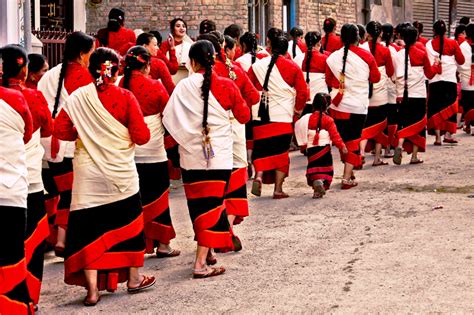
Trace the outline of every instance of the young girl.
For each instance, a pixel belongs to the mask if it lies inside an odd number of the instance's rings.
[[[307,146],[306,153],[307,151],[308,162],[306,175],[308,185],[312,186],[314,191],[313,198],[322,198],[326,190],[330,187],[334,173],[330,142],[333,142],[343,155],[348,153],[347,149],[337,129],[333,119],[326,113],[328,108],[331,103],[331,97],[326,93],[317,93],[312,104],[314,112],[306,115],[296,122],[295,129],[295,134],[297,141],[300,146]]]

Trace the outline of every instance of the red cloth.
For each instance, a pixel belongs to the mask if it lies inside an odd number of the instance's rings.
[[[124,45],[129,45],[129,43],[136,43],[136,36],[133,30],[124,27],[120,27],[120,29],[116,32],[108,31],[108,43],[107,47],[111,48],[118,52],[123,49]],[[108,29],[102,29],[98,31],[98,37],[104,36]],[[102,46],[98,39],[96,41],[96,47]]]
[[[47,102],[43,95],[40,91],[28,88],[19,80],[10,79],[9,82],[11,88],[21,92],[25,98],[27,102],[32,118],[33,122],[33,133],[41,128],[41,137],[47,137],[51,136],[52,132],[52,122],[51,113],[48,106]]]
[[[166,55],[160,50],[158,50],[156,56],[152,56],[152,58],[157,58],[162,60],[166,65],[171,75],[173,75],[177,73],[179,67],[176,55],[175,50],[170,50],[170,58],[168,59]]]
[[[375,51],[375,55],[374,57],[376,61],[378,67],[385,66],[386,68],[386,73],[388,77],[392,77],[394,73],[394,67],[391,55],[389,48],[386,47],[379,43],[377,43],[376,46]],[[373,47],[373,43],[372,42],[368,42],[369,47],[372,52]]]
[[[64,80],[64,86],[68,94],[72,94],[75,90],[83,86],[85,86],[93,82],[94,82],[93,78],[87,68],[84,67],[78,63],[74,62],[69,62],[67,66],[66,74]]]
[[[412,67],[423,66],[424,71],[425,75],[428,79],[432,79],[438,72],[438,67],[432,66],[429,60],[426,50],[421,50],[416,47],[417,46],[411,46],[410,49],[409,54],[410,64]]]
[[[311,57],[311,61],[309,69],[309,72],[314,73],[325,73],[326,71],[326,61],[328,57],[328,55],[327,54],[323,54],[316,50],[312,50],[314,51],[311,51],[312,56]],[[306,66],[308,55],[309,54],[305,54],[305,57],[302,64],[302,68],[304,72],[308,72],[307,66]]]
[[[116,119],[126,127],[128,128],[132,142],[142,145],[148,142],[150,137],[150,132],[145,122],[138,102],[134,95],[129,91],[111,84],[103,87],[97,91],[100,101],[107,111]],[[78,135],[70,118],[64,110],[61,110],[58,116],[55,120],[54,133],[53,131],[54,136],[61,140],[70,141],[76,140]]]
[[[448,38],[445,37],[443,40],[444,44],[443,45],[443,55],[452,56],[454,56],[457,63],[461,65],[464,64],[465,60],[464,56],[456,40]],[[440,49],[440,40],[439,36],[438,36],[433,39],[431,43],[433,47],[434,50],[439,53]]]
[[[421,43],[426,46],[427,42],[429,41],[428,39],[423,37],[420,35],[417,41]]]
[[[278,69],[285,82],[296,90],[297,96],[296,94],[295,110],[299,111],[303,110],[306,104],[307,98],[307,85],[301,70],[297,64],[291,60],[283,57],[279,57],[276,62],[275,65]],[[259,82],[254,72],[252,67],[248,70],[249,79],[259,91],[263,90],[262,86]]]
[[[162,83],[165,87],[170,96],[171,95],[175,87],[175,85],[173,81],[170,73],[167,66],[166,66],[165,62],[157,58],[152,58],[151,60],[150,75],[153,79],[158,80],[160,79]]]
[[[23,139],[25,144],[28,143],[32,136],[33,128],[33,122],[31,114],[29,109],[28,104],[24,96],[18,91],[0,86],[0,99],[4,100],[8,104],[21,116],[23,120],[25,125],[24,130],[24,135]]]
[[[233,60],[235,60],[239,58],[243,55],[242,49],[238,46],[236,48],[235,55]]]
[[[297,41],[297,45],[303,53],[306,53],[307,52],[307,48],[306,44],[301,40],[303,39],[298,38]]]
[[[330,138],[332,142],[339,150],[343,149],[345,145],[338,131],[333,118],[328,115],[323,113],[321,123],[320,130],[324,130],[328,131]],[[308,129],[313,130],[317,130],[317,126],[319,121],[320,112],[315,112],[309,117]]]
[[[146,116],[154,115],[160,113],[162,113],[169,99],[168,93],[162,84],[158,81],[150,78],[146,76],[142,73],[138,71],[133,71],[130,80],[129,85],[129,89],[134,95],[138,101],[140,105],[143,115]],[[120,83],[120,87],[123,87],[123,77]]]
[[[343,44],[340,37],[334,33],[329,33],[322,37],[321,44],[324,50],[327,51],[331,52],[331,53],[343,47]],[[327,46],[326,43],[326,39],[327,41]]]

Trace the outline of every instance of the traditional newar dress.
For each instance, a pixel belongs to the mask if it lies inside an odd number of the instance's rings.
[[[299,145],[306,147],[308,161],[306,175],[308,185],[312,187],[315,180],[322,180],[325,190],[329,189],[334,175],[333,162],[331,151],[331,141],[340,150],[344,148],[344,143],[338,132],[333,119],[324,113],[323,115],[320,128],[318,131],[318,125],[320,113],[316,112],[304,116],[295,123],[295,135]]]
[[[150,75],[153,79],[157,80],[161,80],[162,83],[166,89],[166,90],[170,95],[172,93],[175,87],[173,80],[166,64],[163,60],[156,58],[152,58],[151,60]]]
[[[27,272],[25,256],[25,234],[28,187],[26,155],[25,144],[32,138],[32,119],[26,101],[20,92],[0,87],[0,138],[1,142],[0,169],[0,211],[1,215],[0,226],[0,253],[0,314],[28,314],[34,310],[30,299],[26,283],[27,277]]]
[[[426,146],[426,126],[427,122],[426,109],[426,101],[427,93],[425,81],[427,79],[433,78],[436,70],[431,65],[426,52],[415,47],[411,46],[409,53],[408,78],[406,82],[408,91],[408,98],[407,102],[402,102],[399,106],[399,121],[397,135],[396,146],[398,146],[398,139],[404,138],[403,149],[410,154],[413,150],[413,145],[418,146],[420,152],[425,152]],[[403,98],[405,83],[404,75],[405,73],[405,48],[396,53],[395,62],[397,95],[399,99]]]
[[[48,178],[44,179],[46,192],[52,195],[59,194],[59,201],[56,214],[54,216],[54,201],[46,203],[49,220],[55,216],[55,227],[61,227],[67,229],[68,218],[71,200],[71,192],[73,180],[73,161],[75,146],[75,141],[60,141],[54,136],[50,137],[41,139],[41,143],[45,149],[44,160],[46,160],[49,168],[44,177],[53,177],[53,182]],[[66,100],[75,90],[92,82],[92,78],[87,68],[83,67],[77,63],[73,62],[69,62],[61,91],[58,109],[58,113]],[[38,90],[42,92],[49,106],[49,110],[53,112],[55,100],[62,64],[60,64],[46,72],[38,84]]]
[[[168,172],[168,160],[164,144],[164,128],[162,122],[162,113],[169,98],[168,94],[163,85],[158,81],[149,78],[139,71],[133,71],[130,80],[130,89],[137,99],[139,103],[146,122],[150,132],[150,141],[144,145],[137,146],[135,150],[135,160],[139,176],[140,192],[143,210],[145,228],[146,248],[146,253],[153,253],[155,248],[160,244],[168,244],[176,235],[171,219],[169,205],[169,190],[170,182]]]
[[[163,114],[163,123],[173,138],[179,143],[180,162],[182,169],[183,180],[189,211],[198,245],[211,248],[233,248],[231,233],[224,202],[225,191],[233,168],[233,153],[232,126],[230,120],[230,110],[239,123],[245,123],[249,120],[250,112],[238,89],[230,79],[222,78],[213,72],[209,97],[208,118],[209,133],[213,156],[208,159],[204,156],[203,151],[209,152],[203,146],[202,126],[204,105],[201,95],[201,89],[203,82],[203,73],[195,73],[179,82],[166,107]]]
[[[177,59],[178,65],[180,67],[185,67],[189,69],[189,50],[192,44],[192,40],[186,36],[182,42],[175,42],[175,51],[172,50],[168,41],[164,41],[160,46],[161,51],[170,61],[174,52]],[[181,68],[172,77],[175,84],[177,84],[179,81],[188,76],[188,72],[185,68]]]
[[[112,291],[117,289],[117,283],[128,280],[129,267],[139,267],[143,265],[145,246],[143,231],[144,226],[139,191],[139,182],[134,158],[135,144],[144,144],[149,140],[150,134],[142,115],[137,101],[131,92],[112,85],[101,86],[99,91],[93,83],[79,89],[69,97],[55,122],[54,134],[64,140],[73,140],[78,138],[74,159],[74,180],[68,230],[65,251],[65,283],[73,285],[86,286],[84,269],[98,270],[98,289]]]
[[[100,46],[108,47],[114,50],[124,57],[129,48],[135,45],[136,41],[136,36],[133,30],[121,26],[117,32],[112,32],[105,28],[98,31],[96,43],[95,47],[102,47]]]
[[[457,64],[461,65],[465,62],[464,57],[456,41],[448,38],[444,38],[444,47],[441,62],[442,70],[441,74],[436,74],[433,78],[429,80],[428,105],[428,130],[431,132],[438,129],[442,132],[448,132],[452,134],[456,133],[457,126],[456,122],[457,104],[457,93],[456,76]],[[436,57],[440,58],[440,38],[436,37],[425,45],[431,64],[433,64]]]
[[[226,192],[225,201],[226,210],[228,215],[233,215],[237,217],[236,223],[240,222],[243,218],[249,215],[246,184],[248,175],[247,170],[248,165],[247,160],[246,133],[246,125],[242,124],[231,115],[231,119],[233,144],[233,167],[232,172]],[[227,64],[219,59],[214,66],[214,70],[220,77],[231,78],[239,89],[243,98],[250,109],[253,104],[259,103],[260,95],[249,79],[246,73],[242,70],[238,64],[227,60]],[[234,74],[230,75],[231,71]]]
[[[390,50],[377,42],[374,57],[381,75],[381,78],[379,82],[372,84],[372,95],[369,95],[369,104],[368,113],[361,137],[361,141],[365,139],[369,140],[365,148],[365,152],[369,152],[374,149],[375,143],[379,143],[386,147],[389,143],[388,136],[385,132],[388,124],[388,105],[389,101],[388,96],[388,82],[391,81],[394,73],[394,68],[391,55]],[[363,48],[370,52],[372,48],[372,42],[367,42],[361,46]]]
[[[473,44],[471,39],[468,39],[462,43],[460,47],[463,54],[465,58],[465,64],[458,66],[458,70],[461,82],[461,94],[460,105],[463,107],[465,124],[467,126],[474,125],[474,64],[472,61],[473,52],[472,50]]]
[[[345,89],[341,100],[339,104],[334,103],[340,84],[339,79],[343,64],[343,60],[344,49],[337,50],[328,57],[327,62],[326,80],[328,85],[333,88],[331,94],[333,102],[330,106],[330,114],[334,119],[338,130],[348,150],[348,154],[345,157],[345,162],[357,167],[361,165],[361,161],[359,145],[369,106],[369,93],[368,82],[376,83],[379,82],[381,75],[379,71],[375,60],[371,53],[362,48],[355,46],[351,46],[348,52],[345,71]]]
[[[296,41],[295,49],[294,50],[295,54],[293,56],[293,46],[294,40],[290,40],[288,44],[288,50],[287,52],[293,60],[300,55],[304,55],[307,51],[307,47],[306,46],[300,38],[299,37]]]
[[[40,91],[27,88],[21,81],[10,79],[9,86],[21,92],[25,98],[29,107],[33,121],[33,135],[31,140],[25,145],[26,153],[26,159],[28,170],[28,181],[27,218],[25,244],[25,257],[28,271],[27,278],[27,283],[30,296],[34,304],[38,304],[39,300],[43,273],[44,255],[44,242],[49,234],[48,220],[45,208],[44,197],[44,188],[42,180],[42,161],[44,150],[40,142],[40,137],[50,137],[52,132],[52,125],[51,114],[48,108],[48,104]]]
[[[288,176],[289,172],[289,150],[293,132],[293,127],[292,125],[294,112],[303,110],[307,99],[307,87],[301,69],[291,60],[289,60],[282,56],[279,56],[270,74],[268,85],[268,92],[264,92],[268,100],[268,105],[269,121],[262,121],[259,115],[259,108],[267,105],[261,104],[252,105],[252,110],[254,145],[252,156],[253,163],[256,172],[264,172],[263,178],[263,183],[270,184],[275,182],[275,170],[279,170]],[[271,60],[271,55],[260,60],[253,64],[249,71],[249,78],[258,90],[262,92],[268,67]]]
[[[398,114],[399,108],[396,100],[397,96],[396,89],[396,83],[391,80],[387,80],[388,103],[387,108],[387,128],[385,132],[388,138],[388,143],[392,146],[397,147],[396,138],[396,134],[398,126]],[[400,48],[396,45],[392,43],[388,47],[390,51],[391,56],[393,65],[395,66],[395,57]],[[382,45],[386,44],[383,41]]]
[[[334,33],[332,32],[322,37],[321,41],[322,49],[327,52],[332,53],[338,50],[343,47],[343,44],[340,37]]]

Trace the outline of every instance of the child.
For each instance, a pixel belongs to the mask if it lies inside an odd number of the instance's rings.
[[[326,112],[331,102],[330,96],[326,93],[317,93],[312,104],[314,113],[303,116],[295,125],[295,133],[298,144],[306,147],[308,162],[307,170],[306,174],[308,185],[312,186],[314,191],[313,198],[322,198],[326,190],[330,187],[334,173],[330,142],[332,141],[343,154],[347,154],[347,149],[337,130],[336,126],[332,118],[326,114]]]

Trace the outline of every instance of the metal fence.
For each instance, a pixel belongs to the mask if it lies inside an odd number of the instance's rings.
[[[35,30],[31,32],[43,43],[42,54],[46,57],[51,68],[59,64],[62,60],[65,42],[66,38],[71,32],[64,31],[50,30]]]

